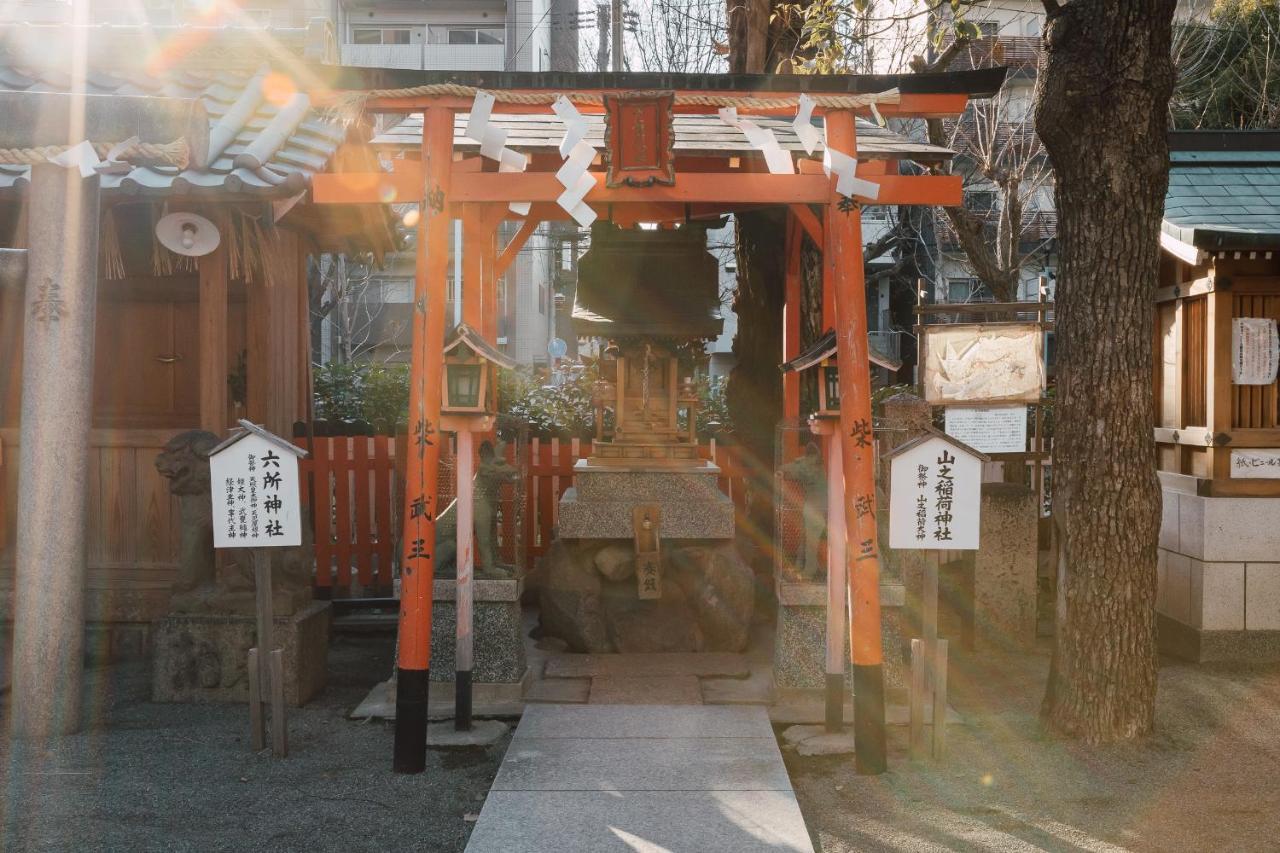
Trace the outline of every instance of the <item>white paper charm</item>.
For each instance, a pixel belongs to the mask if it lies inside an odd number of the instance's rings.
[[[837,177],[836,192],[847,197],[859,196],[872,200],[878,199],[880,185],[856,177],[857,159],[837,150],[832,149],[828,140],[826,140],[823,161],[824,173],[829,177],[834,173]]]
[[[812,117],[815,103],[806,93],[799,96],[799,103],[796,117],[792,123],[794,131],[808,154],[813,154],[821,137],[818,128],[812,124]]]

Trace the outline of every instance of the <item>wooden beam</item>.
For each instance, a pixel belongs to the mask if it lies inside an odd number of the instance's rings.
[[[903,93],[898,104],[877,104],[881,115],[902,118],[942,118],[956,116],[963,112],[968,102],[967,94],[917,94]],[[464,112],[470,111],[474,99],[469,97],[429,96],[394,98],[371,98],[364,105],[365,112],[398,113],[420,112],[429,106]],[[497,102],[493,107],[493,114],[550,115],[551,103],[525,104]],[[797,107],[793,104],[775,108],[753,108],[749,104],[738,107],[738,113],[746,115],[794,117]],[[719,106],[699,104],[675,104],[674,114],[704,115],[717,113]],[[721,96],[733,98],[784,98],[798,93],[745,91],[741,92],[716,92]],[[603,113],[602,104],[577,103],[576,107],[582,115]],[[862,117],[873,116],[869,106],[855,110]],[[631,93],[622,89],[591,90],[600,93]],[[676,95],[687,94],[705,97],[707,92],[686,92],[676,91]],[[814,113],[820,116],[828,112],[824,107],[816,107]],[[553,95],[562,93],[557,90],[541,90],[544,94]],[[540,90],[521,90],[528,95]]]
[[[586,198],[592,204],[658,203],[769,204],[825,204],[829,198],[828,179],[820,174],[779,175],[748,173],[728,175],[721,173],[679,173],[673,186],[607,188],[601,179]],[[421,166],[415,161],[399,161],[394,173],[320,174],[313,177],[313,200],[317,203],[384,203],[420,201],[422,191]],[[551,173],[454,173],[452,203],[554,202],[565,190]],[[881,186],[878,205],[960,205],[962,177],[950,175],[887,175],[874,178]]]
[[[505,274],[531,236],[541,223],[537,219],[530,218],[525,220],[518,231],[496,260],[495,275],[500,278]]]
[[[804,204],[793,204],[789,206],[795,222],[799,225],[814,243],[819,247],[824,244],[822,225],[810,207]]]
[[[198,367],[200,402],[200,427],[221,437],[228,424],[228,344],[227,333],[229,269],[227,243],[224,239],[213,252],[197,259],[199,279],[198,332]]]
[[[482,245],[486,235],[486,231],[480,219],[480,210],[473,205],[465,205],[466,211],[463,216],[462,267],[461,295],[462,299],[462,321],[471,328],[481,331],[483,322],[482,291],[482,264],[483,258]]]

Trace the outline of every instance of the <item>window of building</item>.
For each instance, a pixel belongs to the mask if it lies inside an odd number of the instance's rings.
[[[974,212],[983,213],[991,212],[995,207],[996,195],[993,190],[966,190],[963,195],[964,208]]]
[[[978,29],[981,38],[992,38],[997,36],[999,32],[999,23],[995,21],[975,21],[974,23]]]
[[[500,27],[488,27],[461,25],[433,25],[428,28],[428,42],[434,44],[465,45],[501,45],[505,43],[505,30]]]
[[[993,302],[994,298],[985,284],[977,277],[947,278],[947,303],[954,303]]]
[[[352,43],[357,44],[384,45],[409,44],[413,42],[414,28],[410,27],[377,27],[361,26],[352,28]]]

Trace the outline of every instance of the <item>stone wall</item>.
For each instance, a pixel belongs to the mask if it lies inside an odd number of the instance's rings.
[[[1164,487],[1157,569],[1158,587],[1156,608],[1160,618],[1160,642],[1164,651],[1195,660],[1280,660],[1280,499],[1205,497]]]

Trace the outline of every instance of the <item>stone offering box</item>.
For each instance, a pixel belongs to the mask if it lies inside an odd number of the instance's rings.
[[[255,616],[251,615],[193,614],[169,614],[155,623],[153,634],[152,700],[159,702],[247,702],[249,697],[246,667],[248,650],[255,645]],[[303,705],[323,689],[327,679],[327,655],[330,630],[330,603],[314,602],[291,615],[276,617],[273,622],[272,646],[283,649],[285,681],[285,702],[296,707]]]

